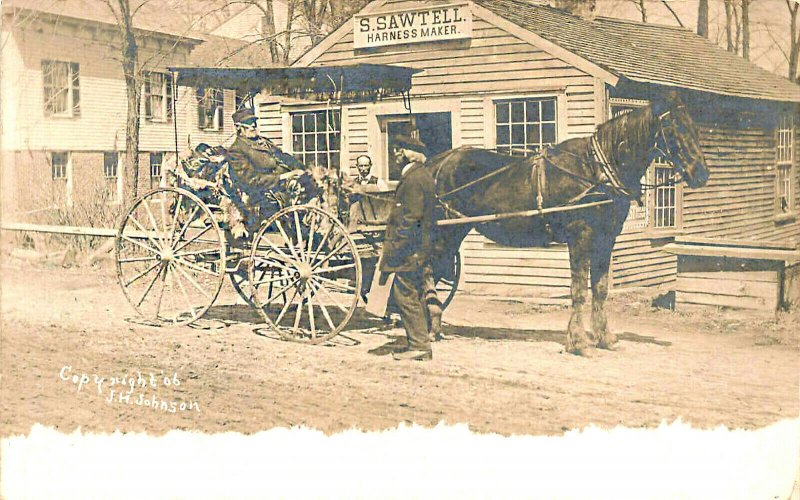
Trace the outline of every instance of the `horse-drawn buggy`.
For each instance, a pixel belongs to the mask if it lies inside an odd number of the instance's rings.
[[[382,237],[381,220],[370,221],[353,231],[343,224],[341,177],[327,188],[308,172],[287,180],[283,206],[236,231],[238,214],[226,199],[236,199],[236,186],[218,182],[226,175],[221,169],[211,191],[231,190],[224,196],[192,187],[191,175],[173,187],[159,188],[136,200],[120,225],[117,241],[118,278],[131,304],[144,316],[159,324],[185,324],[199,319],[215,300],[227,274],[244,300],[254,306],[268,324],[286,339],[317,344],[333,337],[346,326],[371,282]],[[646,190],[684,181],[691,187],[703,186],[709,177],[693,121],[677,94],[654,95],[651,104],[602,123],[592,136],[570,139],[532,155],[510,156],[476,148],[461,148],[443,152],[425,163],[436,183],[437,222],[435,279],[441,284],[445,305],[453,298],[460,274],[459,246],[472,227],[500,244],[523,247],[559,242],[568,244],[571,265],[573,309],[567,332],[566,350],[579,353],[590,347],[612,347],[617,339],[608,329],[604,308],[612,250],[632,203]],[[393,66],[359,65],[335,68],[293,68],[273,70],[234,70],[180,69],[179,84],[298,95],[327,95],[329,111],[332,95],[340,105],[350,98],[380,99],[399,94],[410,102],[411,77],[416,70]],[[675,168],[673,177],[656,185],[646,183],[647,166],[657,158]],[[592,288],[592,336],[587,335],[582,320],[589,280]],[[373,193],[366,196],[374,206],[390,203],[391,197]]]
[[[360,302],[365,302],[381,248],[386,215],[392,203],[392,193],[348,189],[340,171],[317,166],[304,166],[276,148],[274,158],[294,169],[281,178],[279,185],[256,200],[241,189],[230,170],[223,153],[193,156],[177,162],[170,185],[153,190],[136,199],[119,224],[116,243],[117,276],[127,299],[142,317],[158,325],[189,324],[201,318],[215,302],[227,277],[240,297],[258,311],[266,323],[285,339],[318,344],[338,334],[347,324]],[[192,68],[177,70],[179,84],[234,89],[252,94],[265,89],[273,94],[325,95],[329,100],[324,127],[336,131],[335,114],[330,111],[330,99],[333,95],[340,105],[353,96],[380,98],[410,90],[411,69],[370,65],[348,67],[247,70],[227,70]],[[460,274],[460,258],[456,252],[437,272],[437,289],[445,306],[453,299]],[[360,197],[362,218],[356,227],[342,219],[348,216],[347,202]],[[328,140],[340,140],[332,134],[325,134]],[[334,164],[328,156],[326,165]]]

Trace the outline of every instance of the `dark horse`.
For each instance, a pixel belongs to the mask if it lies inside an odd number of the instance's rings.
[[[551,242],[567,243],[570,254],[572,310],[567,332],[566,351],[585,355],[593,347],[612,349],[618,339],[608,329],[604,305],[608,292],[608,277],[612,248],[628,214],[631,200],[641,198],[641,179],[651,161],[658,155],[672,164],[676,173],[672,182],[685,181],[689,187],[703,187],[709,176],[692,119],[678,96],[671,92],[665,98],[600,125],[592,137],[571,139],[547,149],[540,156],[525,158],[511,157],[479,149],[461,148],[445,152],[431,159],[428,164],[437,182],[437,193],[445,218],[509,213],[543,208],[571,206],[608,200],[612,202],[574,210],[553,212],[543,216],[510,218],[486,223],[442,226],[437,237],[437,250],[444,259],[451,259],[472,227],[490,239],[504,245],[521,247],[538,246]],[[591,269],[593,337],[585,331],[582,316],[587,300],[587,280]]]

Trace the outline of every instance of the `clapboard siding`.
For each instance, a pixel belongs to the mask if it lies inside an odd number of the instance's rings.
[[[709,183],[702,188],[683,191],[683,230],[686,235],[735,239],[739,238],[762,239],[768,241],[786,240],[800,237],[800,226],[796,222],[778,223],[774,220],[775,210],[775,140],[773,130],[765,126],[739,126],[699,123],[701,145],[704,151],[710,174]]]
[[[281,106],[280,102],[274,101],[258,102],[258,121],[259,133],[272,141],[279,147],[283,147],[282,119],[280,114]]]
[[[565,247],[557,246],[547,248],[525,249],[503,247],[494,243],[473,231],[467,237],[462,245],[463,269],[462,287],[471,293],[498,295],[552,297],[569,295],[570,273],[568,254]]]
[[[511,34],[490,24],[476,16],[473,21],[473,37],[467,42],[452,42],[420,43],[384,48],[370,52],[354,50],[352,30],[315,60],[313,65],[350,63],[355,62],[392,64],[398,64],[426,70],[413,77],[412,95],[416,96],[498,92],[562,90],[571,85],[587,85],[591,89],[592,79],[585,73]],[[387,4],[379,9],[385,11],[396,9],[397,4]]]
[[[672,282],[676,279],[677,271],[677,257],[660,250],[657,244],[660,240],[654,240],[652,236],[641,232],[634,232],[621,235],[617,238],[612,255],[612,282],[614,287],[651,286]]]
[[[681,272],[675,284],[677,307],[685,305],[698,305],[769,311],[775,311],[778,306],[779,294],[778,274],[774,271],[750,272]]]

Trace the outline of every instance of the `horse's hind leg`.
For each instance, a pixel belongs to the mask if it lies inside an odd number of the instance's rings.
[[[587,281],[589,277],[590,246],[589,229],[583,226],[568,243],[571,272],[571,286],[572,308],[571,315],[567,331],[566,351],[577,355],[587,355],[593,344],[587,335],[583,323],[583,313],[586,305],[588,292],[587,287]]]
[[[594,241],[592,246],[591,265],[592,309],[592,329],[597,339],[597,347],[605,349],[612,349],[617,340],[616,336],[609,331],[605,309],[605,302],[608,295],[608,290],[610,263],[613,241],[605,237],[600,237]]]

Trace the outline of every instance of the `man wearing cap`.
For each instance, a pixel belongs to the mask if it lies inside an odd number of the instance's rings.
[[[431,319],[426,300],[426,270],[430,270],[432,243],[434,201],[435,191],[433,178],[423,165],[426,160],[424,144],[412,137],[399,136],[394,139],[391,150],[397,163],[404,166],[395,196],[395,203],[389,216],[380,267],[381,273],[395,273],[390,295],[400,314],[408,339],[407,349],[392,355],[397,360],[432,360],[431,337]]]
[[[295,175],[304,168],[300,161],[283,152],[267,139],[259,135],[257,128],[257,118],[250,109],[244,108],[231,115],[236,128],[237,137],[227,152],[227,157],[230,168],[230,174],[233,182],[246,196],[246,204],[253,208],[265,208],[271,203],[267,194],[272,192],[272,197],[281,195],[277,191],[281,180]],[[256,222],[252,219],[257,216],[261,218],[268,215],[264,213],[259,214],[251,213],[248,218],[250,223]]]

